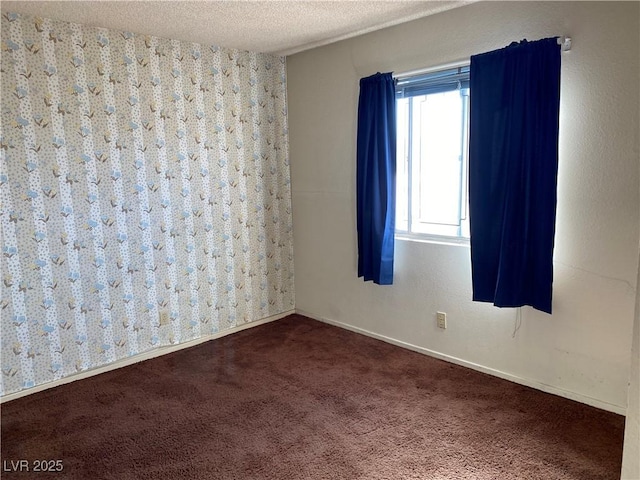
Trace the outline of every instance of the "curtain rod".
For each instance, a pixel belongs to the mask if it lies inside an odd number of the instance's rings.
[[[471,60],[467,59],[438,65],[439,66],[429,67],[392,74],[394,78],[401,78],[430,73],[436,71],[456,68],[469,65],[470,61]],[[561,45],[561,51],[567,51],[571,50],[572,41],[571,37],[562,35],[557,37],[558,44]]]

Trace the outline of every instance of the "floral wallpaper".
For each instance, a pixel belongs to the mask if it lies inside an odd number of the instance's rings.
[[[285,58],[97,28],[3,12],[1,65],[2,105],[0,164],[1,268],[1,395],[18,391],[161,346],[183,342],[292,309],[294,305],[292,237],[286,99]]]

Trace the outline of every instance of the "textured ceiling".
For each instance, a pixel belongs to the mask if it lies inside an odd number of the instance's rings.
[[[95,26],[225,47],[287,55],[304,50],[464,5],[471,1],[407,0],[384,1],[354,0],[331,1],[227,0],[187,1],[4,1],[0,3],[2,11],[22,13]]]

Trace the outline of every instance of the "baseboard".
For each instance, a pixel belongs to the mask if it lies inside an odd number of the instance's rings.
[[[285,312],[252,322],[248,323],[217,333],[203,336],[198,338],[174,345],[164,346],[129,357],[121,359],[109,364],[74,374],[68,376],[58,380],[42,384],[23,390],[5,395],[0,398],[0,404],[13,400],[35,393],[103,373],[137,363],[163,355],[191,347],[212,340],[236,333],[246,329],[261,325],[278,320],[295,312],[293,309]]]
[[[556,395],[601,409],[607,411],[622,415],[626,415],[626,407],[621,406],[602,401],[588,396],[542,383],[538,381],[521,377],[455,357],[372,332],[364,329],[313,314],[297,308],[295,313],[335,326],[361,334],[419,353],[465,367],[548,393]]]

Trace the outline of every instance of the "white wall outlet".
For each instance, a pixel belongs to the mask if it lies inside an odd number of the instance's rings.
[[[436,315],[437,325],[439,328],[446,329],[447,325],[446,324],[446,313],[444,312],[436,312]]]
[[[162,326],[170,324],[170,320],[169,313],[167,310],[160,310],[159,313],[159,325]]]

